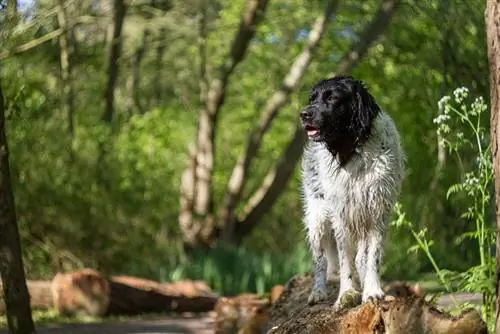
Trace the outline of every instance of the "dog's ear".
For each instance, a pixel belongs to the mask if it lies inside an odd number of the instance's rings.
[[[374,99],[361,82],[357,81],[355,85],[351,102],[351,110],[352,112],[351,125],[356,134],[357,140],[365,140],[370,134],[371,124],[373,120],[377,115],[379,111],[379,108]]]

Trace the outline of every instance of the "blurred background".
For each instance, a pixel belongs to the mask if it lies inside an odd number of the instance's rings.
[[[454,242],[454,237],[470,230],[460,197],[446,200],[447,187],[459,181],[464,169],[476,163],[476,152],[466,150],[460,164],[440,145],[433,119],[439,114],[438,101],[458,87],[466,86],[473,95],[490,99],[484,21],[484,1],[418,0],[321,1],[276,0],[270,1],[186,0],[21,0],[5,0],[1,2],[0,65],[7,110],[7,126],[12,178],[28,278],[49,278],[56,271],[90,266],[104,273],[133,275],[158,280],[203,279],[219,293],[232,294],[244,291],[265,292],[274,284],[286,282],[292,275],[313,269],[301,221],[299,161],[305,137],[297,127],[299,110],[307,101],[310,88],[319,80],[337,73],[348,73],[364,81],[377,102],[396,120],[407,155],[407,173],[400,201],[407,216],[418,228],[427,227],[434,255],[440,267],[463,271],[476,263],[478,256],[474,241]],[[390,227],[383,270],[383,278],[417,280],[433,270],[425,255],[406,252],[415,242],[409,230]]]

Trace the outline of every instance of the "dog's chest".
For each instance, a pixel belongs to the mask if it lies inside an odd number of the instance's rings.
[[[327,152],[317,152],[318,175],[321,189],[324,195],[324,200],[328,202],[328,206],[331,208],[330,215],[347,223],[358,229],[357,225],[361,224],[366,225],[369,221],[376,222],[384,212],[385,203],[392,192],[394,187],[394,179],[391,174],[391,157],[389,152],[377,151],[371,153],[361,152],[357,154],[344,166],[340,166],[333,156]]]

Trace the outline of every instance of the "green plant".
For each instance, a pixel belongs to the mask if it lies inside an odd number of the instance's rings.
[[[479,258],[479,263],[462,272],[456,272],[440,268],[432,255],[431,248],[434,242],[427,238],[427,228],[417,230],[411,221],[407,220],[400,204],[396,205],[395,209],[396,219],[392,222],[395,226],[408,228],[417,242],[408,251],[423,251],[431,263],[446,291],[451,292],[456,287],[467,292],[482,293],[483,301],[481,308],[482,315],[488,323],[493,316],[495,291],[493,286],[495,265],[494,257],[492,251],[494,244],[494,235],[492,227],[487,224],[487,217],[490,200],[490,188],[492,177],[491,147],[488,138],[487,130],[482,124],[482,118],[487,107],[482,97],[477,97],[471,104],[467,104],[469,97],[468,88],[462,87],[453,91],[453,98],[445,95],[438,103],[440,114],[433,122],[438,126],[437,132],[440,139],[440,144],[456,157],[461,171],[461,181],[450,186],[446,195],[448,201],[453,195],[466,209],[460,217],[472,223],[473,229],[456,237],[455,244],[461,244],[467,239],[476,241]],[[475,164],[471,167],[464,163],[463,156],[471,152],[476,154]]]

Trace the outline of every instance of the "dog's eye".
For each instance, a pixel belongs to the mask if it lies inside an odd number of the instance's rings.
[[[327,96],[326,101],[328,103],[334,103],[336,102],[336,98],[333,94],[329,94],[331,95]]]

